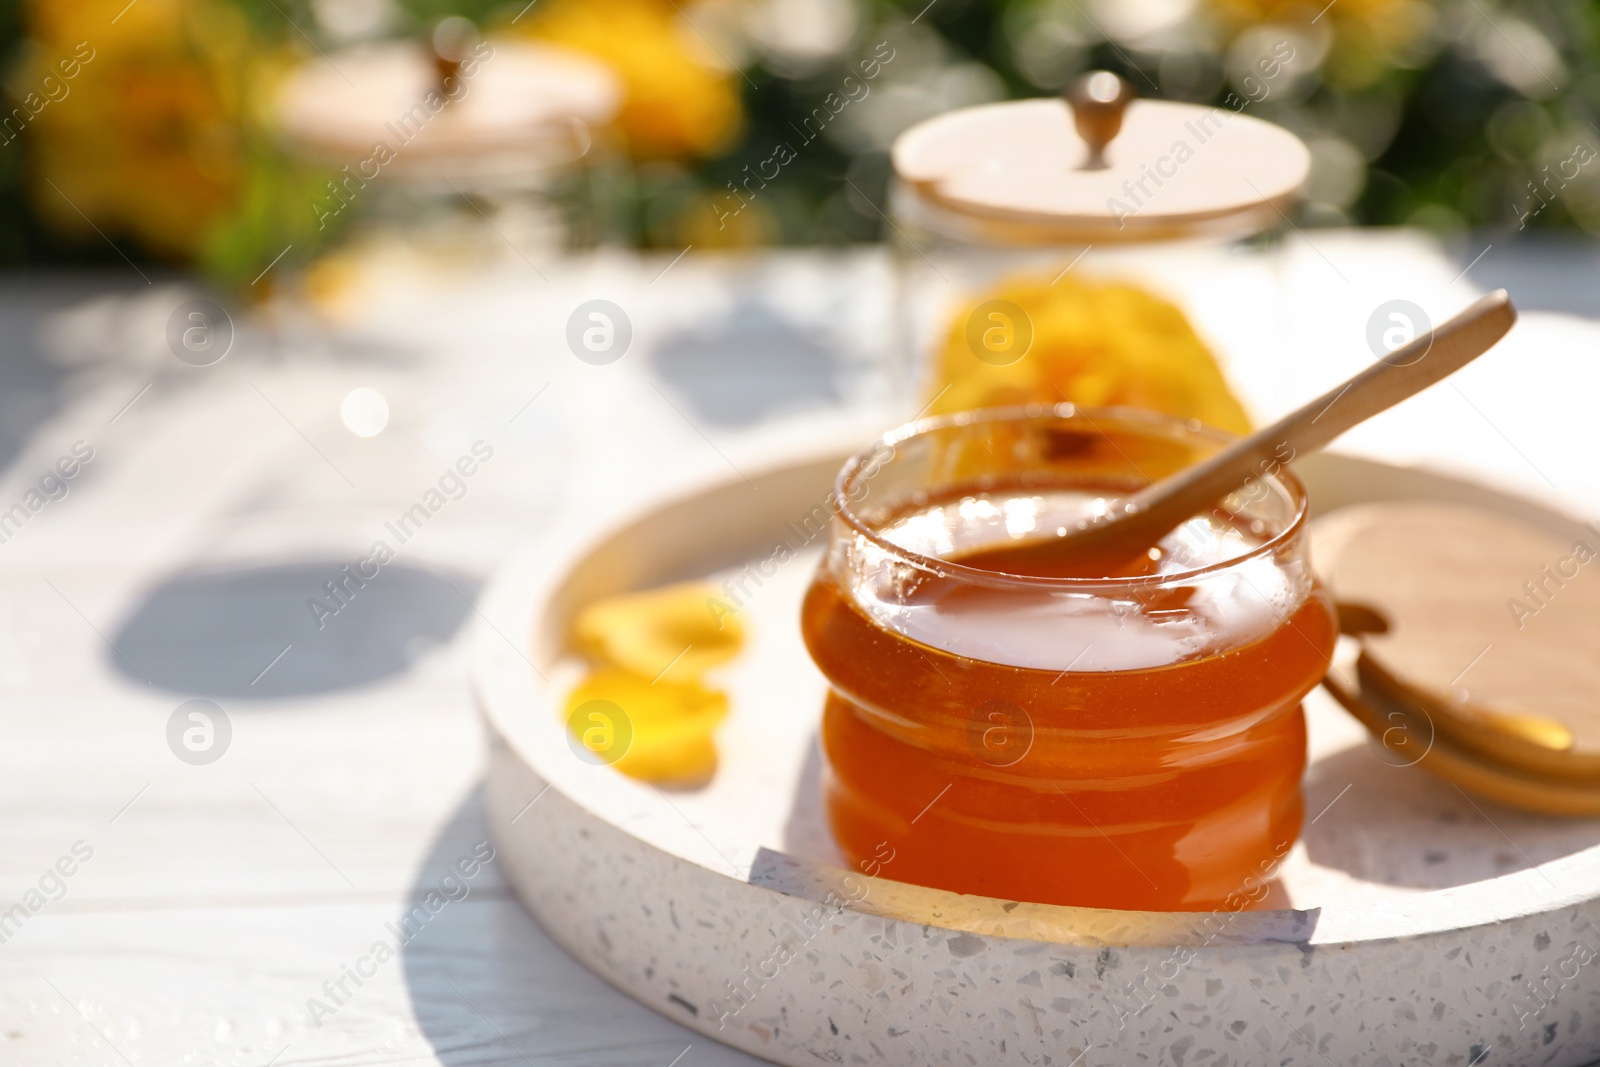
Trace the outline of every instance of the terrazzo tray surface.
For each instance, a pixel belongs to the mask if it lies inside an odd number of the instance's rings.
[[[845,870],[821,820],[816,731],[825,685],[800,644],[797,609],[821,550],[809,535],[843,456],[818,454],[681,493],[509,563],[487,591],[473,642],[474,688],[489,728],[488,814],[506,872],[527,908],[572,955],[635,999],[715,1039],[782,1064],[1321,1064],[1586,1064],[1600,1057],[1600,821],[1537,818],[1472,797],[1369,743],[1367,733],[1319,689],[1307,700],[1311,756],[1305,783],[1307,822],[1263,910],[1171,913],[1079,909],[966,896],[894,882],[892,862],[876,878]],[[730,580],[751,638],[740,657],[716,677],[733,710],[717,734],[719,771],[703,789],[663,791],[580,759],[568,743],[560,706],[581,672],[564,647],[572,612],[596,596],[696,577]],[[1440,474],[1326,453],[1295,465],[1320,513],[1368,500],[1432,498],[1478,503],[1561,529],[1572,521],[1533,502]]]

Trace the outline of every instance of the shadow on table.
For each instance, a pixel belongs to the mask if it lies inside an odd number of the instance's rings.
[[[1600,820],[1555,818],[1522,812],[1464,792],[1417,766],[1396,766],[1379,758],[1373,745],[1360,744],[1317,761],[1309,769],[1304,788],[1307,823],[1301,834],[1310,859],[1320,866],[1341,870],[1360,881],[1430,890],[1450,888],[1501,876],[1564,857],[1600,843]]]
[[[840,363],[837,350],[755,303],[743,302],[709,328],[664,338],[654,352],[654,370],[671,392],[688,404],[690,415],[714,425],[735,426],[754,424],[779,414],[837,405],[845,398],[847,368]]]
[[[367,684],[401,672],[428,650],[449,640],[470,614],[479,583],[466,576],[391,562],[362,585],[346,582],[344,603],[328,592],[325,583],[344,580],[348,560],[327,559],[233,568],[207,568],[180,572],[153,588],[110,637],[109,661],[124,675],[178,693],[215,698],[279,699],[305,696]]]
[[[584,968],[556,945],[518,903],[495,861],[479,864],[473,877],[463,876],[491,845],[480,789],[473,791],[436,838],[413,886],[410,911],[396,918],[396,928],[410,935],[401,948],[403,973],[421,1032],[444,1067],[522,1067],[526,1064],[598,1064],[664,1067],[693,1044],[695,1066],[753,1064],[749,1058],[718,1045],[635,1003]]]

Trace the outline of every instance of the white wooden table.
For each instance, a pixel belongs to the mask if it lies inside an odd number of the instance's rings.
[[[788,441],[848,436],[889,419],[888,392],[872,355],[885,326],[888,269],[878,252],[768,254],[740,261],[691,252],[678,261],[610,255],[533,270],[516,259],[453,275],[399,272],[347,300],[332,324],[281,303],[239,317],[233,351],[210,368],[179,363],[164,339],[172,309],[196,295],[180,282],[125,277],[9,279],[0,286],[0,514],[22,501],[27,518],[0,546],[0,1063],[31,1065],[627,1064],[657,1067],[753,1063],[622,997],[566,957],[519,908],[490,861],[468,879],[445,878],[485,837],[478,790],[483,739],[468,693],[460,638],[479,584],[511,547],[646,487],[779,449]],[[1600,394],[1600,256],[1588,244],[1494,247],[1459,277],[1488,240],[1448,254],[1415,236],[1321,232],[1285,247],[1276,274],[1249,263],[1194,278],[1202,328],[1230,353],[1231,372],[1259,418],[1277,414],[1363,364],[1368,314],[1388,298],[1412,299],[1439,319],[1493,285],[1509,285],[1526,318],[1504,347],[1447,384],[1350,434],[1347,449],[1442,464],[1566,499],[1584,518],[1600,517],[1592,399]],[[606,367],[579,362],[563,339],[571,310],[597,296],[625,307],[635,333],[627,354]],[[179,760],[167,743],[169,718],[195,697],[223,708],[233,733],[223,757],[202,766]],[[493,454],[402,543],[389,528],[481,440]],[[307,604],[382,540],[395,556],[319,626]],[[358,438],[340,419],[341,400],[357,386],[381,391],[391,414],[380,435]],[[25,510],[30,488],[81,440],[94,458],[36,513]],[[373,949],[410,912],[412,935],[394,959]]]

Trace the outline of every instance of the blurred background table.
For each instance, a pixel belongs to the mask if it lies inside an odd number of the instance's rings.
[[[167,319],[195,293],[177,279],[74,275],[0,281],[0,513],[82,440],[95,454],[69,487],[0,544],[0,919],[79,840],[94,850],[59,896],[0,932],[0,1058],[12,1064],[445,1065],[752,1063],[618,994],[570,960],[524,913],[490,863],[405,946],[337,1006],[326,990],[486,836],[479,797],[483,739],[469,695],[462,642],[477,590],[508,549],[607,514],[682,479],[754,465],[799,443],[857,443],[902,415],[876,354],[885,339],[890,271],[880,250],[709,255],[692,250],[681,257],[605,253],[574,262],[387,276],[380,287],[354,284],[317,312],[280,299],[236,317],[233,350],[213,367],[186,366],[167,349]],[[1404,231],[1322,232],[1289,241],[1270,263],[1283,298],[1272,300],[1259,261],[1195,273],[1201,328],[1225,352],[1231,377],[1259,421],[1277,415],[1368,362],[1367,319],[1387,299],[1410,298],[1439,320],[1488,288],[1508,286],[1525,320],[1501,348],[1451,381],[1352,432],[1343,448],[1396,461],[1432,463],[1563,501],[1583,519],[1600,517],[1600,474],[1589,435],[1600,384],[1600,257],[1592,246],[1555,240],[1446,249]],[[594,297],[616,301],[632,322],[632,344],[615,364],[578,361],[565,342],[568,315]],[[168,718],[191,698],[212,699],[228,713],[233,737],[219,761],[193,767],[168,749]],[[478,441],[493,452],[403,545],[389,529]],[[306,604],[384,539],[395,559],[320,627]],[[359,387],[384,396],[388,422],[372,437],[373,410],[340,406]],[[308,997],[338,1009],[313,1020]]]

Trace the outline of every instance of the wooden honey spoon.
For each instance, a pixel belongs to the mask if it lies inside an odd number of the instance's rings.
[[[1318,451],[1347,430],[1450,375],[1492,347],[1516,323],[1517,313],[1503,288],[1482,297],[1455,317],[1392,351],[1355,376],[1269,426],[1239,440],[1197,463],[1113,503],[1106,513],[1063,535],[1010,550],[1013,556],[1036,551],[1059,567],[1065,559],[1083,563],[1081,573],[1115,574],[1117,565],[1144,553],[1185,520],[1210,508],[1227,494],[1275,470],[1287,458]]]

